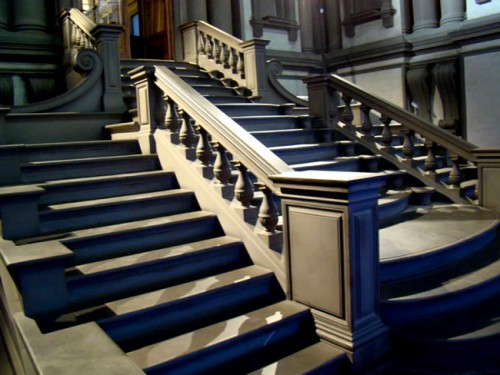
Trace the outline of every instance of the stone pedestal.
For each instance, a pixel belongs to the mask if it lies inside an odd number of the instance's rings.
[[[480,205],[482,206],[497,211],[500,215],[500,196],[498,193],[498,188],[500,185],[500,150],[496,149],[476,149],[471,152],[474,155],[478,170],[478,186],[477,191]]]
[[[282,208],[284,231],[284,246],[287,262],[289,298],[311,308],[320,337],[348,352],[355,372],[362,371],[388,353],[389,347],[388,331],[379,318],[379,260],[377,210],[378,189],[384,185],[384,177],[380,174],[345,172],[328,172],[311,171],[307,172],[292,172],[270,177],[279,191],[278,195],[282,198]]]

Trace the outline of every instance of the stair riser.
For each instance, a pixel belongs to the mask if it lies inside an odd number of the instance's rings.
[[[150,192],[163,191],[177,188],[179,187],[174,175],[171,173],[164,173],[164,174],[152,176],[139,176],[132,178],[101,181],[95,181],[91,183],[75,183],[70,185],[58,186],[43,186],[47,191],[41,198],[39,202],[42,205],[58,204],[77,201],[82,201],[112,197]]]
[[[182,195],[172,196],[161,198],[145,199],[135,202],[125,201],[118,203],[96,207],[61,210],[60,212],[56,211],[49,211],[40,215],[40,225],[42,233],[48,233],[61,232],[95,227],[145,219],[188,212],[199,209],[194,194],[184,194]]]
[[[381,317],[388,325],[396,325],[412,323],[450,313],[473,306],[491,298],[500,293],[500,275],[498,277],[491,279],[486,282],[472,288],[465,289],[458,293],[451,293],[435,298],[409,302],[381,302]]]
[[[297,133],[283,134],[278,133],[270,134],[253,134],[258,140],[268,147],[283,146],[298,144],[308,144],[321,142],[325,141],[329,141],[331,138],[331,133],[327,131],[325,132],[320,131],[316,132]]]
[[[205,350],[187,355],[155,367],[143,370],[149,375],[154,375],[176,373],[183,374],[206,373],[232,373],[236,367],[243,373],[257,369],[267,361],[268,356],[274,356],[281,351],[295,351],[298,342],[305,347],[313,341],[302,333],[310,329],[310,322],[306,314],[300,314],[270,325],[255,332],[235,338]]]
[[[250,261],[244,248],[239,245],[226,248],[209,250],[193,254],[171,258],[164,261],[159,261],[138,267],[128,267],[123,269],[75,278],[68,280],[68,286],[72,306],[76,308],[82,308],[127,297],[186,282],[218,273],[226,272],[233,269],[249,265]]]
[[[247,103],[251,102],[247,98],[240,96],[210,96],[210,95],[206,97],[210,102],[216,105],[220,104],[237,103]]]
[[[72,241],[64,241],[63,243],[75,253],[74,259],[68,266],[87,263],[100,260],[166,247],[202,240],[223,235],[223,232],[216,217],[210,217],[201,219],[178,223],[161,225],[151,228],[138,229],[131,231],[119,232],[87,239],[83,239]]]
[[[475,252],[480,250],[489,243],[495,239],[496,235],[496,229],[494,228],[482,234],[463,242],[449,245],[451,246],[438,252],[433,252],[419,257],[415,257],[406,261],[385,262],[381,262],[380,267],[380,277],[382,282],[386,282],[393,281],[405,278],[417,276],[430,270],[437,270],[441,267],[451,264],[468,256],[472,256]]]
[[[279,287],[273,277],[267,276],[248,282],[241,282],[230,287],[210,292],[196,297],[166,305],[140,311],[129,316],[111,318],[99,324],[106,332],[124,351],[128,351],[179,335],[244,313],[274,303],[283,298],[283,294],[279,292]]]
[[[42,146],[36,148],[32,146],[26,149],[25,154],[26,161],[34,162],[35,161],[43,161],[62,160],[88,158],[96,157],[117,156],[140,154],[140,149],[138,144],[135,140],[131,142],[111,142],[103,144],[78,145],[70,146],[66,145]]]
[[[267,130],[278,130],[299,129],[303,129],[303,124],[299,119],[293,118],[279,118],[266,120],[249,118],[247,119],[236,119],[235,121],[239,124],[246,130],[250,132],[252,131]]]
[[[254,105],[250,105],[226,106],[222,105],[218,107],[230,117],[249,116],[281,115],[283,111],[282,108],[273,106],[262,106],[252,104]]]
[[[196,86],[197,85],[210,85],[214,87],[224,87],[221,82],[210,77],[192,77],[185,74],[178,74],[184,81],[190,85]]]
[[[393,218],[400,214],[408,207],[409,203],[409,195],[403,199],[399,199],[395,201],[378,207],[378,216],[379,222]]]
[[[305,150],[280,150],[274,151],[276,155],[286,162],[288,164],[295,164],[313,162],[317,161],[332,160],[338,156],[338,151],[335,147],[325,148],[321,148],[318,147]]]
[[[159,169],[159,165],[156,158],[138,158],[129,160],[117,160],[113,161],[105,160],[101,160],[94,162],[80,162],[60,164],[56,164],[48,166],[26,166],[22,167],[22,178],[24,182],[36,182],[65,179],[98,176],[106,176],[116,174],[151,171]]]
[[[227,88],[223,86],[191,86],[202,95],[212,95],[216,96],[220,95],[223,96],[227,96],[235,94],[233,89]]]

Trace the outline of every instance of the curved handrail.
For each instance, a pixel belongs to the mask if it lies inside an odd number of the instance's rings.
[[[399,122],[413,131],[416,132],[449,150],[451,152],[467,160],[474,161],[475,158],[471,151],[478,147],[428,122],[423,120],[412,113],[378,96],[368,93],[355,84],[337,75],[329,75],[327,83],[334,89],[351,98],[360,102],[374,110],[381,113],[395,121]]]
[[[303,107],[307,107],[309,104],[308,100],[302,99],[296,96],[285,88],[279,81],[277,77],[281,75],[283,71],[283,66],[277,59],[272,59],[267,62],[268,78],[271,88],[287,102],[290,103],[294,103],[299,106]]]
[[[262,183],[271,188],[275,185],[268,176],[293,171],[289,166],[255,138],[251,137],[243,128],[194,89],[166,67],[160,66],[155,66],[156,85],[177,103],[180,107],[188,112],[190,116],[229,151],[233,157],[243,163]]]

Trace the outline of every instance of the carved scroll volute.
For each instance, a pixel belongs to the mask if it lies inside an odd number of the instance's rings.
[[[174,133],[178,132],[178,131],[180,127],[180,121],[179,116],[177,111],[177,107],[174,101],[169,97],[167,98],[166,99],[166,109],[165,120],[164,122],[167,129]]]
[[[409,69],[406,75],[406,80],[413,100],[412,104],[416,111],[416,115],[427,121],[432,122],[431,113],[431,98],[430,77],[429,68],[426,66],[420,66]]]
[[[372,136],[373,126],[370,116],[370,113],[371,109],[369,106],[362,104],[360,108],[362,113],[362,118],[363,116],[361,129],[363,132],[365,137],[366,136]]]
[[[214,175],[220,184],[224,185],[228,184],[232,176],[231,168],[226,152],[225,148],[218,142],[211,142],[213,148],[216,152],[216,159],[214,163]]]
[[[435,66],[433,70],[433,74],[436,85],[441,97],[443,112],[443,119],[439,121],[439,127],[446,129],[455,134],[459,133],[459,91],[457,83],[459,81],[457,77],[457,71],[455,66],[455,62],[446,62],[444,63],[440,63]]]
[[[179,139],[182,144],[187,148],[191,148],[193,145],[195,138],[195,136],[193,128],[191,122],[191,118],[187,112],[181,109],[180,114],[181,112],[182,122],[181,127],[179,133]]]
[[[380,119],[383,124],[382,137],[382,142],[384,146],[386,149],[390,149],[392,144],[393,138],[393,137],[390,125],[392,119],[385,115],[381,115]]]
[[[263,199],[260,207],[258,216],[260,224],[264,227],[267,232],[274,233],[278,222],[278,211],[272,197],[272,191],[264,184],[259,182],[255,184],[263,193]]]
[[[234,191],[236,199],[240,202],[243,207],[249,207],[253,199],[254,193],[253,185],[250,179],[247,168],[239,161],[232,161],[233,165],[238,169],[238,176],[237,180],[235,184]]]
[[[342,120],[345,124],[347,129],[353,131],[355,130],[353,125],[352,122],[354,118],[354,117],[351,106],[352,98],[348,96],[342,94],[342,98],[341,98],[345,105],[344,112],[343,110]]]
[[[199,161],[205,166],[209,166],[212,161],[213,153],[212,148],[209,141],[209,137],[207,132],[205,129],[198,125],[197,128],[199,135],[198,142],[196,150],[196,154]]]

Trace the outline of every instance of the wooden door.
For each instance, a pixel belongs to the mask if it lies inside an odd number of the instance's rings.
[[[173,17],[172,0],[140,0],[139,7],[141,25],[142,39],[144,46],[144,57],[152,59],[173,59],[174,55],[174,38]]]

